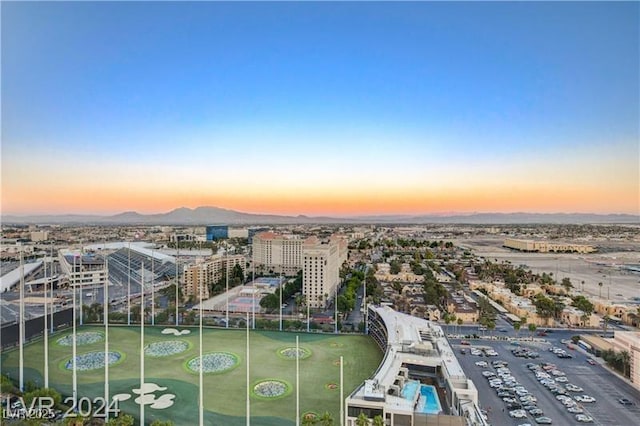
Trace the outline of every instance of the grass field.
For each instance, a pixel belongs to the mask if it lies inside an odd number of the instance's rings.
[[[344,356],[344,395],[346,396],[375,371],[383,356],[371,338],[360,335],[336,335],[256,331],[250,333],[250,380],[252,388],[260,381],[272,379],[286,383],[289,387],[287,393],[275,398],[267,398],[251,393],[251,422],[255,425],[280,425],[295,424],[295,358],[286,358],[281,351],[295,346],[295,335],[300,337],[300,346],[311,354],[300,360],[300,413],[330,411],[336,421],[339,416],[340,399],[338,358]],[[175,394],[174,405],[164,409],[156,409],[146,406],[145,419],[150,422],[156,419],[171,420],[177,425],[197,424],[198,415],[198,374],[189,370],[187,363],[199,354],[197,328],[192,328],[190,334],[177,336],[161,333],[164,327],[145,327],[145,345],[155,342],[170,341],[185,341],[189,347],[183,352],[164,357],[145,356],[145,380],[167,388],[167,391],[156,392],[156,396],[166,393]],[[235,355],[237,363],[233,368],[217,373],[204,374],[205,420],[207,424],[244,425],[246,410],[246,332],[242,330],[206,329],[203,336],[203,352],[223,352]],[[110,394],[131,393],[133,398],[120,403],[120,408],[138,418],[140,409],[131,390],[140,385],[140,327],[112,326],[109,330],[110,351],[118,351],[123,355],[120,361],[110,366]],[[71,359],[72,347],[60,345],[57,340],[70,334],[69,330],[49,338],[49,384],[65,395],[71,395],[72,372],[64,366]],[[25,381],[32,380],[40,386],[43,382],[43,342],[41,340],[24,347]],[[78,372],[78,398],[102,396],[104,392],[104,368]],[[18,350],[13,350],[2,354],[2,373],[18,378]],[[78,355],[104,350],[104,340],[76,347]],[[84,326],[77,332],[104,332],[104,327]]]

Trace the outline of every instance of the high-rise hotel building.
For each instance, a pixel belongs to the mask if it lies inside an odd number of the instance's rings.
[[[302,268],[302,248],[304,241],[300,236],[294,235],[282,235],[271,232],[262,232],[255,235],[252,240],[253,260],[256,270],[265,273],[272,273],[293,276]]]
[[[339,272],[342,265],[347,259],[347,240],[339,237],[332,237],[328,240],[322,241],[315,237],[311,237],[304,241],[302,259],[303,257],[303,293],[307,299],[311,308],[321,308],[326,306],[328,301],[335,297],[335,293],[340,281]]]

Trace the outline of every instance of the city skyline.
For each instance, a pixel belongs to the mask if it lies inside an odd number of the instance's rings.
[[[638,213],[640,200],[639,149],[639,3],[544,3],[155,3],[2,3],[2,214],[114,214],[126,211],[161,213],[180,207],[213,206],[250,213],[336,216],[492,212]]]

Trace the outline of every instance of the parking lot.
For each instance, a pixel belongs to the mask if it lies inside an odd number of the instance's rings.
[[[550,343],[522,343],[518,348],[506,341],[471,340],[471,346],[461,345],[461,340],[451,340],[452,345],[468,377],[474,381],[478,390],[480,407],[487,411],[489,422],[493,425],[509,425],[536,424],[535,418],[540,416],[549,417],[554,425],[577,425],[584,424],[607,425],[640,425],[640,393],[599,364],[591,365],[587,362],[588,357],[583,353],[570,349],[559,341]],[[517,348],[535,352],[540,356],[535,358],[516,357],[511,351]],[[561,389],[572,402],[568,402],[566,407],[550,389]],[[508,412],[518,409],[518,405],[525,406],[525,418],[512,418]],[[549,350],[553,347],[560,348],[573,358],[561,358]],[[584,395],[594,397],[594,402],[577,402],[575,397]],[[496,361],[506,361],[508,370],[500,369],[491,364]],[[592,423],[582,423],[575,418],[581,409],[584,421],[592,418]],[[629,398],[634,405],[623,405],[617,400],[621,398]],[[488,380],[500,377],[507,384],[496,381],[493,388]],[[545,378],[543,374],[538,380],[535,369],[548,374],[550,378]],[[481,355],[470,353],[473,348],[484,349]],[[498,356],[485,356],[492,351],[497,352]],[[477,366],[476,362],[486,361],[487,365]],[[566,388],[569,383],[569,389],[583,388],[581,391],[571,391]],[[556,365],[544,370],[541,365]],[[528,394],[535,398],[535,403],[531,403]],[[574,414],[568,411],[569,406],[573,406]],[[466,348],[466,355],[461,353],[461,348]],[[501,389],[501,397],[497,395]],[[508,398],[506,403],[502,398]]]

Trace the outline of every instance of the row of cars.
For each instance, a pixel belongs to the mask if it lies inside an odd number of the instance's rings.
[[[512,354],[517,357],[522,358],[528,358],[532,359],[541,357],[539,356],[541,355],[537,352],[525,347],[522,347],[518,345],[514,348],[511,349]]]
[[[543,410],[537,406],[537,398],[528,391],[523,385],[519,383],[511,373],[506,361],[499,360],[491,361],[491,367],[495,368],[495,372],[489,369],[489,363],[486,361],[475,362],[476,366],[486,369],[480,374],[488,380],[490,387],[496,390],[498,397],[500,397],[509,411],[510,417],[518,419],[524,419],[531,415],[537,424],[552,424],[552,419],[545,416]]]
[[[549,348],[549,351],[554,353],[558,358],[573,358],[573,355],[567,352],[562,348],[556,347],[553,347]],[[568,345],[570,344],[569,342]]]
[[[582,387],[569,383],[565,373],[558,369],[554,364],[544,362],[539,364],[531,363],[526,364],[526,367],[535,374],[537,380],[554,395],[557,400],[562,403],[569,413],[573,414],[578,422],[591,423],[595,420],[589,415],[584,413],[584,409],[577,403],[595,403],[596,399],[591,396],[584,394],[575,394],[583,391]]]
[[[470,350],[471,355],[478,356],[483,357],[481,356],[494,357],[500,355],[494,349],[490,348],[481,348],[483,349],[471,347]],[[466,354],[466,348],[461,348],[461,351],[460,349],[461,354]]]

